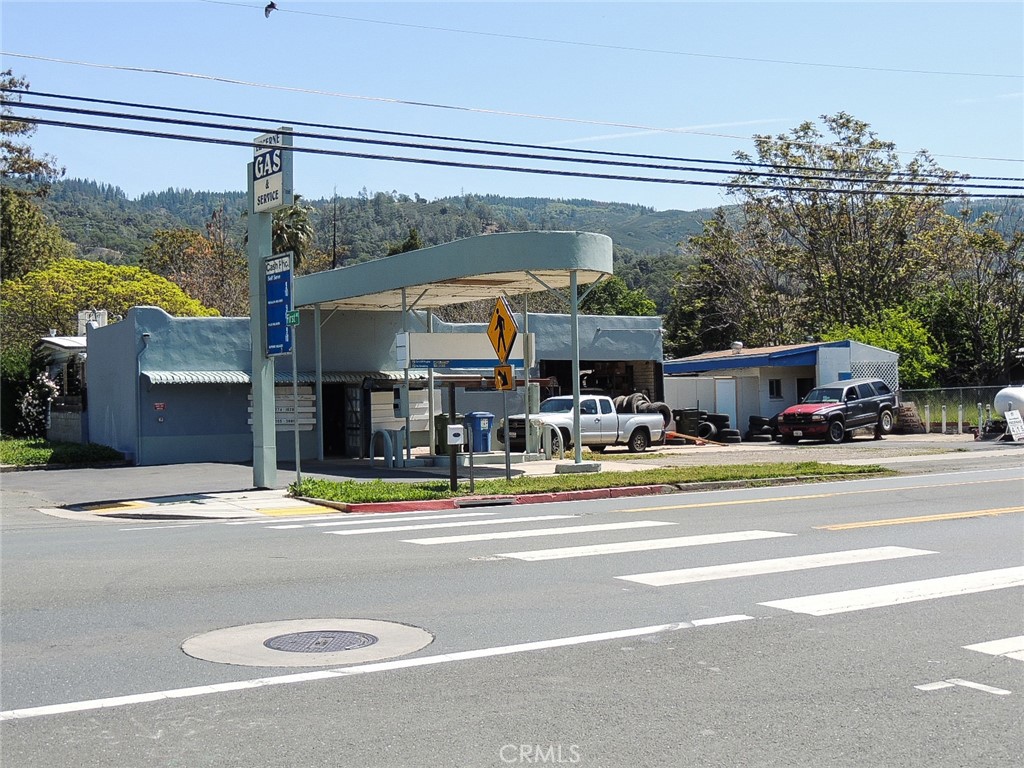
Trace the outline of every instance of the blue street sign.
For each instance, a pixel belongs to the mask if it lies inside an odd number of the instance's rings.
[[[289,312],[293,310],[292,283],[292,252],[273,256],[265,260],[267,357],[290,354],[293,346],[293,332],[287,321]]]

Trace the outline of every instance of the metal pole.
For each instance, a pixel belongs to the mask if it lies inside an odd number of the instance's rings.
[[[579,333],[578,312],[579,304],[577,288],[578,283],[577,270],[572,270],[570,274],[571,337],[573,388],[573,424],[574,462],[578,464],[582,463],[580,400],[579,384],[580,380],[579,339]]]
[[[532,350],[529,343],[529,307],[528,294],[524,294],[524,307],[523,311],[524,329],[523,345],[524,359],[524,379],[525,427],[526,431],[525,444],[526,453],[536,453],[539,449],[531,424],[530,383],[530,377],[534,362],[532,356]]]
[[[296,484],[301,484],[301,459],[299,425],[299,407],[297,373],[297,334],[294,327],[290,330],[293,336],[292,341],[292,383],[293,405],[293,424],[296,478]]]
[[[411,418],[410,413],[411,409],[409,405],[410,395],[410,377],[408,363],[404,370],[404,375],[403,386],[405,395],[404,400],[406,405],[405,422],[405,439],[406,459],[411,461]],[[401,288],[402,310],[402,324],[403,332],[409,333],[408,320],[406,288]]]
[[[511,480],[510,455],[510,440],[507,435],[504,441],[505,467],[505,476],[507,481]],[[507,392],[502,390],[503,412],[503,421],[507,433],[508,427]],[[527,414],[526,429],[529,430],[529,417]],[[514,375],[514,367],[513,369],[513,377]]]
[[[458,485],[456,457],[456,448],[454,444],[448,444],[448,451],[450,462],[450,489],[453,491],[457,490]],[[452,426],[455,422],[456,406],[455,387],[454,382],[448,382],[449,394],[449,417],[448,424]]]
[[[435,421],[434,394],[435,390],[434,373],[433,367],[428,368],[428,427],[429,449],[430,454],[436,454],[437,439]],[[427,315],[427,333],[433,333],[433,310],[428,308]]]
[[[321,311],[320,304],[315,304],[314,309],[314,328],[315,362],[316,367],[315,374],[316,419],[317,441],[317,457],[319,461],[323,461],[325,457],[324,452],[323,393],[322,368],[322,344]]]

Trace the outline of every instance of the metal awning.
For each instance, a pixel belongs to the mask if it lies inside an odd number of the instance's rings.
[[[237,370],[177,371],[143,371],[141,377],[149,385],[216,384],[230,384],[249,385],[251,381],[249,372]],[[367,380],[393,382],[404,380],[404,371],[332,371],[322,373],[322,382],[361,385]],[[297,382],[303,384],[313,384],[316,380],[316,371],[300,371],[297,375]],[[290,371],[275,371],[275,384],[292,384],[292,375]],[[411,377],[417,379],[425,378],[424,374],[415,374]]]
[[[295,278],[295,307],[317,305],[324,309],[343,309],[369,311],[400,311],[404,308],[428,309],[474,301],[568,287],[574,273],[577,286],[592,283],[612,273],[612,240],[605,235],[581,232],[518,232],[478,236],[345,267]]]

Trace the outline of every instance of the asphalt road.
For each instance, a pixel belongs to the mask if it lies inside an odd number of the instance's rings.
[[[4,766],[484,766],[552,764],[607,766],[1003,766],[1024,764],[1024,603],[1024,471],[1014,453],[929,464],[930,473],[836,483],[462,511],[443,519],[430,514],[186,523],[143,521],[72,522],[31,512],[38,498],[54,502],[69,474],[35,489],[4,482],[0,643],[0,733]],[[373,661],[301,667],[220,663],[185,654],[181,644],[223,628],[305,619],[373,620],[423,628],[433,639],[426,647]],[[198,469],[205,490],[224,490],[214,472]],[[228,648],[242,660],[263,645],[247,641]],[[385,626],[377,647],[393,640]]]

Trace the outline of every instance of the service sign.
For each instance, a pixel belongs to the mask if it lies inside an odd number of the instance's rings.
[[[254,158],[252,167],[253,183],[253,213],[271,212],[292,203],[291,176],[291,151],[284,148],[291,145],[291,136],[280,133],[261,135],[254,140]]]
[[[294,332],[288,322],[288,315],[293,310],[292,287],[292,252],[275,255],[265,260],[266,310],[266,330],[267,348],[266,353],[267,357],[290,354],[292,350]]]

